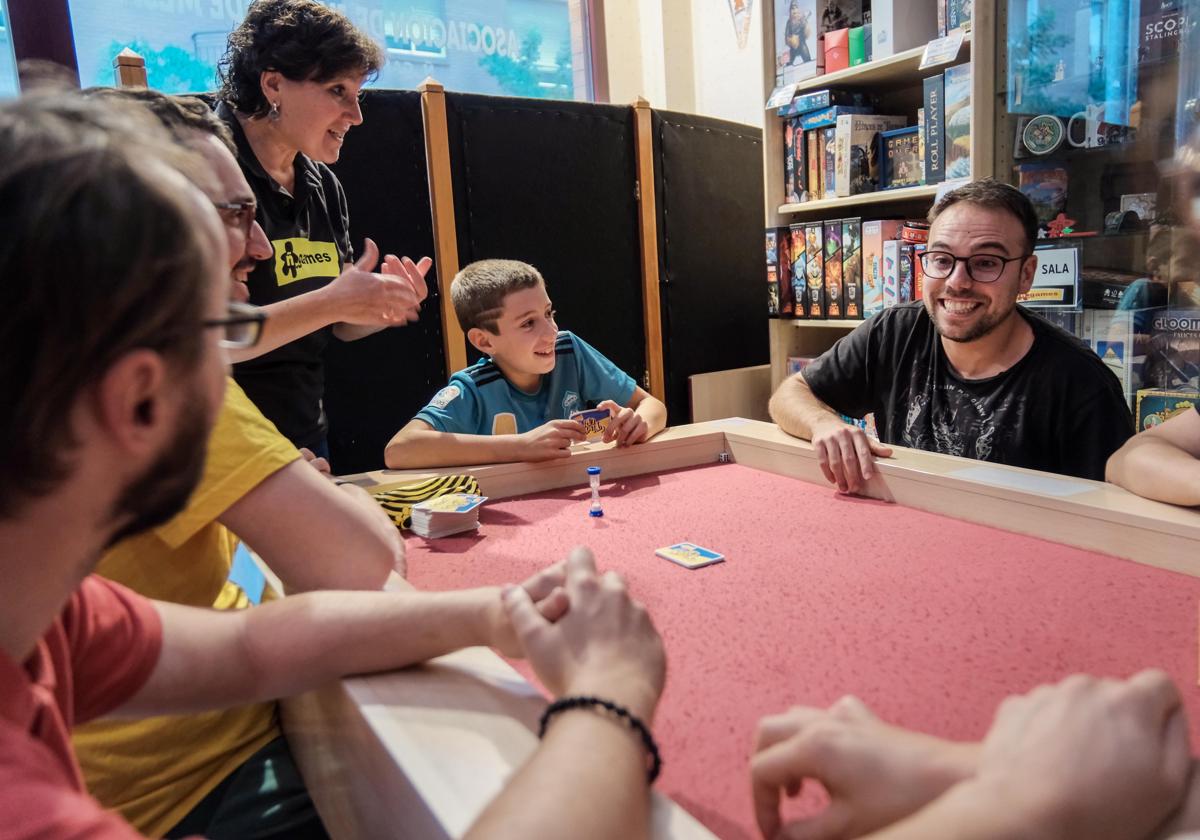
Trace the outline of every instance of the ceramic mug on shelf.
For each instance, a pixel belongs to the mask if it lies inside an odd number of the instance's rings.
[[[1075,148],[1095,148],[1105,145],[1109,134],[1107,129],[1114,128],[1103,123],[1102,118],[1105,108],[1104,103],[1089,103],[1084,109],[1072,115],[1066,122],[1065,135],[1065,141]],[[1082,139],[1076,141],[1075,128],[1082,123],[1083,129]]]

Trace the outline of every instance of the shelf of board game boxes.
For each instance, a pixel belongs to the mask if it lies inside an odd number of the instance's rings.
[[[921,69],[920,65],[926,46],[920,46],[882,59],[870,61],[830,73],[817,75],[799,82],[796,89],[797,93],[834,86],[849,89],[887,87],[892,88],[920,85],[924,77],[938,73],[942,65]],[[965,31],[962,49],[950,63],[959,63],[969,57],[971,33]]]
[[[875,191],[843,197],[813,200],[799,203],[787,203],[779,206],[777,211],[781,214],[795,215],[822,214],[847,208],[869,205],[873,206],[931,199],[935,196],[942,184],[934,184]]]

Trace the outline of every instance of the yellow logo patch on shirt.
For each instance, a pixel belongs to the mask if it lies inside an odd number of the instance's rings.
[[[517,426],[515,414],[505,412],[496,414],[493,418],[492,431],[492,435],[517,434]]]
[[[277,285],[281,287],[297,281],[317,277],[336,277],[340,272],[338,251],[332,242],[312,241],[306,238],[295,237],[273,240],[275,273]]]

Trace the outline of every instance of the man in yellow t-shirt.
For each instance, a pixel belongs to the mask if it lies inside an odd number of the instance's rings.
[[[363,489],[350,485],[337,486],[310,465],[230,379],[221,412],[210,439],[203,477],[185,509],[162,527],[120,542],[105,555],[95,571],[152,598],[193,606],[239,610],[255,599],[228,579],[240,536],[281,579],[287,590],[380,588],[393,569],[403,574],[403,542],[387,515]],[[90,792],[144,833],[154,837],[202,834],[211,837],[323,837],[325,833],[281,734],[274,702],[209,713],[128,721],[104,720],[75,729],[74,743]],[[213,197],[225,222],[235,278],[271,249],[253,217],[253,195],[229,149],[205,121],[202,111],[189,112],[178,101],[144,91],[141,97],[180,140],[205,155],[224,193]]]

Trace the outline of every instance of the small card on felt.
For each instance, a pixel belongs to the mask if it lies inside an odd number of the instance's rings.
[[[724,555],[703,547],[687,542],[682,542],[673,545],[658,549],[655,554],[689,569],[695,569],[724,561]]]

